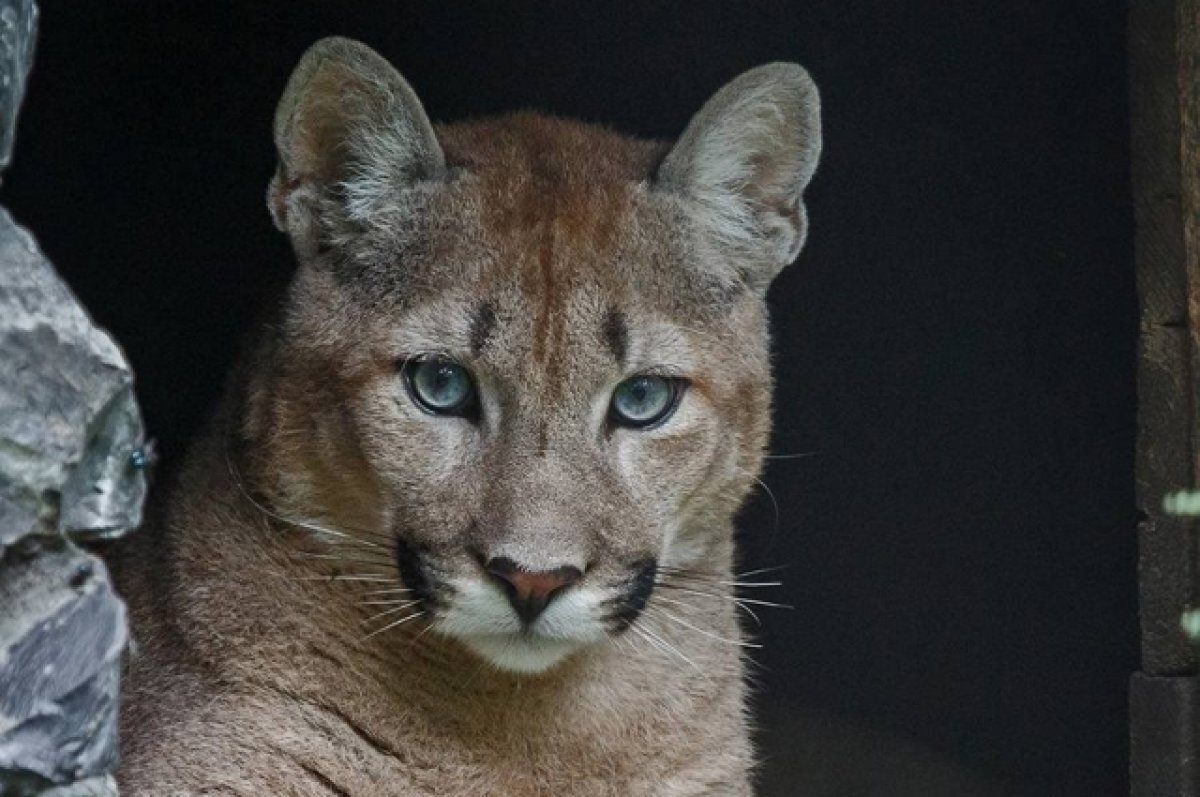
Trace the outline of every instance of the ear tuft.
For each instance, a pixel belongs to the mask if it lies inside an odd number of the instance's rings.
[[[326,192],[341,193],[348,217],[362,219],[390,195],[420,181],[437,179],[445,169],[444,157],[426,113],[407,81],[384,59],[364,44],[333,36],[317,42],[303,56],[289,80],[275,115],[274,136],[280,168],[271,182],[268,204],[277,227],[301,238],[311,224],[311,198]]]
[[[657,186],[685,197],[702,244],[715,249],[713,259],[732,265],[741,281],[763,290],[774,276],[797,257],[806,236],[807,220],[801,197],[815,170],[821,147],[819,94],[804,68],[791,63],[771,63],[746,72],[719,90],[695,116],[659,168]]]

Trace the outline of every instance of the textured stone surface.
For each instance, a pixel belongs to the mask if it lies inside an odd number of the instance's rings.
[[[9,609],[0,619],[0,640],[5,640],[4,658],[0,666],[0,770],[12,779],[36,783],[65,783],[110,772],[116,765],[115,739],[120,656],[126,641],[124,605],[114,596],[102,563],[63,540],[50,540],[10,550],[0,582],[0,604]]]
[[[94,325],[25,229],[0,208],[0,797],[111,797],[116,795],[117,717],[121,655],[127,641],[125,606],[113,592],[104,563],[77,547],[74,542],[117,536],[139,525],[146,488],[144,435],[128,365],[112,338]],[[33,0],[0,0],[0,169],[10,161],[16,115],[31,64],[38,16]]]
[[[8,165],[11,159],[15,126],[15,117],[25,90],[26,80],[31,69],[38,21],[37,7],[33,0],[4,0],[0,5],[0,170]]]
[[[117,790],[115,780],[111,775],[88,779],[64,786],[50,788],[39,793],[39,797],[115,797]]]
[[[144,472],[134,464],[134,454],[141,451],[143,430],[132,392],[132,375],[119,349],[105,333],[94,326],[28,234],[0,208],[0,794],[38,794],[52,786],[56,795],[116,794],[109,777],[116,764],[116,723],[121,652],[127,640],[124,606],[112,590],[103,563],[74,546],[71,540],[116,536],[138,525],[146,486]]]
[[[146,485],[144,473],[133,461],[143,442],[142,424],[132,392],[132,375],[119,349],[105,333],[94,326],[28,234],[0,208],[0,608],[0,794],[36,794],[54,785],[71,788],[56,794],[116,794],[107,776],[116,766],[116,722],[121,651],[126,643],[125,607],[112,591],[103,563],[73,545],[71,540],[119,535],[139,524]]]
[[[130,456],[142,443],[141,421],[132,392],[132,376],[121,352],[105,332],[95,327],[39,251],[31,235],[0,208],[0,355],[4,364],[0,384],[0,550],[29,533],[67,533],[77,537],[112,536],[138,524],[146,486],[143,474],[130,465]]]

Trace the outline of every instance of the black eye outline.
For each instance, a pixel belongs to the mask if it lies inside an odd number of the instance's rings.
[[[460,417],[474,421],[478,420],[479,414],[478,392],[476,383],[469,369],[451,358],[433,355],[422,355],[404,360],[401,366],[401,374],[407,393],[415,405],[424,412],[431,415],[443,417]],[[452,367],[461,371],[467,380],[468,390],[463,399],[451,406],[439,406],[431,403],[423,397],[415,382],[415,372],[419,367]]]
[[[674,376],[656,373],[639,373],[622,380],[613,390],[610,398],[607,416],[611,425],[634,430],[643,431],[655,428],[666,422],[675,412],[688,385],[687,380]],[[622,386],[639,379],[659,379],[669,388],[670,396],[662,409],[654,415],[645,419],[635,419],[621,413],[616,407],[616,395]]]

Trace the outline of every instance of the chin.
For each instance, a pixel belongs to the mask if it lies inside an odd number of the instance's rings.
[[[519,674],[541,674],[553,668],[585,645],[581,642],[521,633],[495,634],[464,636],[459,638],[469,649],[489,663],[501,670]]]

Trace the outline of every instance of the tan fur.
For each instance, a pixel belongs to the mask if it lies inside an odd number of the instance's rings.
[[[749,795],[752,764],[738,623],[729,583],[734,558],[731,517],[754,483],[769,430],[770,380],[763,289],[804,240],[802,192],[820,147],[815,91],[799,67],[775,64],[750,73],[717,95],[674,149],[531,113],[433,129],[406,83],[374,53],[352,42],[326,39],[311,50],[292,79],[275,122],[281,164],[268,205],[292,240],[300,266],[281,312],[245,359],[207,433],[195,444],[162,518],[134,539],[116,562],[140,647],[130,661],[123,724],[122,788],[125,795]],[[544,627],[570,653],[538,673],[507,672],[470,647],[479,613],[508,611],[479,562],[499,554],[537,571],[569,564],[585,572]],[[414,408],[397,373],[405,358],[434,350],[469,366],[481,389],[481,421],[432,417]],[[607,399],[620,379],[658,367],[690,380],[676,413],[659,428],[641,431],[605,427]],[[394,561],[396,539],[412,547],[445,587],[432,603],[400,608],[379,590],[406,589]],[[657,561],[659,584],[628,631],[602,623],[599,603],[625,594],[634,562]],[[731,116],[752,119],[741,133]],[[407,621],[377,634],[393,617]]]

